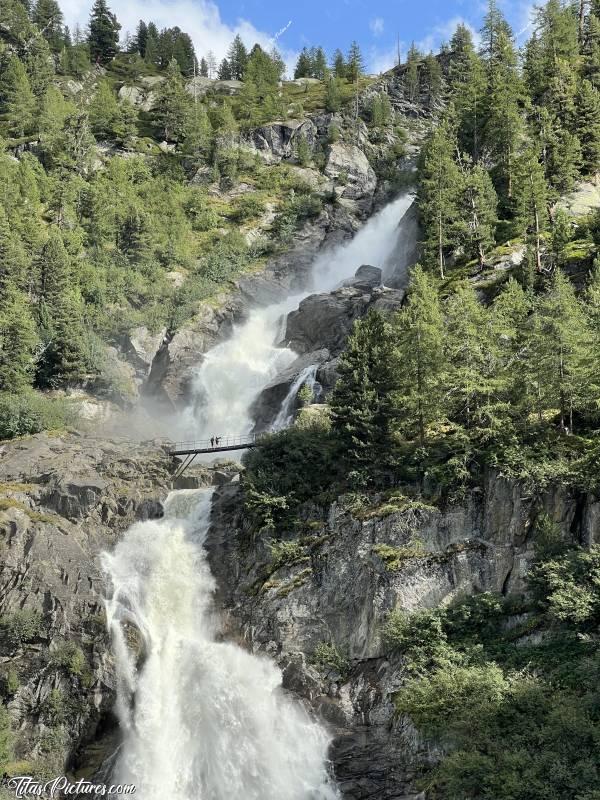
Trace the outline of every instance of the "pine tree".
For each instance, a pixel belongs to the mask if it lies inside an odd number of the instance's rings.
[[[600,167],[600,93],[587,79],[580,82],[577,98],[577,132],[581,145],[584,170],[590,174],[595,174]]]
[[[147,27],[147,32],[145,49],[144,60],[146,64],[158,66],[160,58],[159,53],[159,33],[156,25],[152,22],[150,22]]]
[[[342,462],[350,483],[357,486],[367,484],[390,468],[393,461],[394,443],[392,439],[395,416],[393,393],[397,385],[394,341],[389,326],[378,312],[370,311],[365,318],[356,322],[346,350],[341,356],[338,369],[339,378],[333,393],[331,402],[332,416],[332,427],[338,437]]]
[[[243,80],[248,58],[247,50],[241,38],[238,33],[234,39],[228,51],[227,57],[231,70],[232,79],[237,80]]]
[[[495,166],[494,173],[496,189],[501,196],[507,199],[512,198],[515,156],[522,126],[519,104],[521,93],[521,87],[517,64],[517,57],[512,38],[512,32],[498,11],[493,17],[495,21],[488,34],[491,50],[489,50],[486,65],[488,80],[488,89],[485,113],[484,140]],[[494,7],[495,0],[491,0],[490,7]]]
[[[312,77],[321,80],[325,80],[328,74],[327,60],[326,57],[325,52],[322,47],[316,47],[313,63],[313,72]]]
[[[512,276],[495,299],[492,307],[491,330],[497,359],[495,367],[496,377],[495,390],[501,402],[505,402],[509,408],[517,410],[521,422],[526,419],[529,412],[527,405],[527,388],[524,367],[527,353],[528,319],[531,312],[531,298]]]
[[[416,431],[421,447],[425,444],[426,430],[429,425],[444,415],[443,399],[444,389],[443,381],[445,332],[443,316],[435,284],[418,264],[411,274],[410,290],[407,304],[400,313],[398,319],[398,351],[401,362],[397,400],[402,428],[409,437]]]
[[[190,107],[186,117],[184,128],[184,135],[183,152],[187,155],[192,156],[196,162],[206,160],[210,153],[212,141],[212,128],[207,114],[203,105],[199,103],[194,103]]]
[[[423,62],[422,75],[422,84],[427,98],[427,102],[430,108],[434,106],[440,98],[442,89],[442,71],[438,59],[430,52],[425,58]]]
[[[148,35],[148,28],[146,24],[143,20],[140,20],[137,27],[135,37],[136,44],[139,55],[144,58],[145,54]]]
[[[554,188],[561,194],[572,191],[579,176],[582,163],[582,154],[581,145],[578,137],[562,127],[553,134],[547,165],[547,177]]]
[[[353,41],[349,49],[346,64],[346,76],[349,81],[355,84],[364,71],[364,64],[362,54],[359,46],[357,42]]]
[[[232,80],[232,71],[228,60],[224,58],[221,62],[218,71],[218,76],[219,80]]]
[[[44,93],[50,84],[54,76],[54,59],[47,41],[42,36],[37,36],[28,46],[26,52],[23,57],[23,63],[25,67],[31,89],[36,98],[40,98]]]
[[[183,138],[186,119],[191,100],[185,90],[177,62],[173,58],[167,69],[164,82],[160,85],[154,110],[155,122],[165,140],[170,141],[179,141]]]
[[[48,43],[52,52],[56,54],[60,53],[65,43],[65,36],[62,12],[56,0],[37,0],[32,15],[32,19]]]
[[[494,234],[497,221],[497,196],[487,170],[478,165],[472,167],[467,163],[463,161],[463,180],[461,189],[462,203],[461,221],[463,221],[465,229],[465,250],[468,257],[477,258],[479,268],[483,269],[485,265],[486,254],[495,244]]]
[[[173,55],[179,66],[182,75],[189,77],[193,76],[196,59],[195,51],[191,37],[187,34],[179,31],[174,43],[173,50]]]
[[[308,50],[305,46],[300,53],[294,71],[294,78],[297,79],[311,76],[312,70],[311,62],[309,56]]]
[[[452,51],[452,60],[449,66],[449,74],[457,123],[457,136],[460,150],[469,154],[476,164],[479,159],[483,136],[484,121],[487,104],[487,82],[482,60],[475,51],[469,29],[459,25],[451,43]]]
[[[35,99],[24,67],[19,58],[13,55],[3,57],[0,73],[0,119],[1,129],[10,135],[18,137],[24,136],[32,130],[35,110]]]
[[[468,428],[473,427],[486,411],[492,400],[494,391],[494,373],[492,367],[493,344],[486,318],[486,311],[477,298],[474,288],[470,283],[463,282],[447,302],[446,333],[445,347],[447,363],[447,390],[449,410],[448,416]]]
[[[35,326],[26,296],[11,285],[3,293],[0,308],[0,392],[6,392],[17,393],[31,385],[34,365],[34,352],[37,339]]]
[[[574,413],[585,408],[592,399],[588,387],[595,371],[595,364],[590,362],[590,349],[588,345],[591,335],[582,310],[571,284],[560,270],[556,270],[549,291],[537,301],[533,316],[528,345],[527,374],[529,385],[538,419],[542,421],[544,410],[559,409],[561,429],[573,433]]]
[[[536,270],[540,273],[542,269],[541,254],[541,237],[547,226],[547,188],[543,168],[539,160],[536,148],[530,147],[520,156],[517,166],[517,179],[515,183],[516,220],[520,230],[527,233],[530,245],[534,254]]]
[[[75,381],[81,378],[87,366],[86,362],[83,326],[79,309],[71,284],[72,278],[70,260],[58,230],[54,228],[50,232],[47,243],[43,247],[39,260],[38,314],[44,347],[42,355],[38,362],[37,381],[42,387]]]
[[[336,78],[343,79],[347,77],[347,66],[345,61],[344,56],[341,50],[337,49],[333,56],[332,67],[332,71]]]
[[[201,77],[209,78],[208,77],[208,66],[205,58],[203,57],[202,56],[200,63],[199,72]]]
[[[458,217],[460,188],[460,172],[454,160],[456,149],[455,134],[446,118],[433,131],[423,150],[420,181],[419,202],[420,211],[425,225],[425,252],[429,260],[437,265],[443,279],[447,249],[456,242],[456,225]]]
[[[419,94],[420,82],[419,68],[423,57],[413,41],[408,52],[407,57],[406,68],[404,80],[404,88],[406,97],[410,102],[414,102]]]
[[[107,80],[102,80],[98,82],[97,88],[89,107],[89,120],[92,131],[97,138],[112,138],[119,120],[120,114],[119,106],[110,84]]]
[[[88,40],[91,58],[94,63],[107,64],[112,60],[118,51],[119,33],[121,27],[115,16],[110,10],[105,0],[95,0],[90,16]]]
[[[326,84],[326,88],[325,105],[326,111],[335,113],[341,108],[341,96],[339,84],[339,78],[332,76],[330,76]]]

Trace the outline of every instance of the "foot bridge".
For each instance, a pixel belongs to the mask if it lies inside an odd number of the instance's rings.
[[[252,434],[244,436],[232,436],[228,435],[211,437],[210,439],[184,442],[176,442],[168,447],[168,452],[174,458],[182,460],[172,479],[179,478],[192,463],[198,455],[251,449],[259,445],[262,434]]]

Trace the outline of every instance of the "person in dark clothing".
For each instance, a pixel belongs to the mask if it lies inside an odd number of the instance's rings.
[[[215,437],[215,442],[217,447],[219,445],[220,439],[223,437]]]
[[[211,446],[212,447],[214,447],[215,443],[215,438],[214,436],[210,438]]]

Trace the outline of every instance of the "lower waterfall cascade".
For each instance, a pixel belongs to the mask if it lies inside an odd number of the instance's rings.
[[[102,554],[102,566],[106,579],[107,624],[112,637],[117,679],[117,711],[123,738],[113,775],[115,782],[135,784],[137,800],[338,800],[340,796],[330,773],[327,755],[331,737],[324,727],[281,689],[281,671],[267,657],[254,655],[236,644],[219,640],[219,620],[212,602],[216,584],[207,561],[204,542],[211,523],[212,489],[174,491],[166,499],[164,518],[133,524],[111,553]],[[234,328],[230,337],[204,355],[193,384],[194,401],[181,420],[199,439],[223,432],[242,436],[252,430],[251,406],[264,387],[297,357],[291,349],[277,346],[282,316],[295,308],[308,291],[276,305],[252,311],[246,321]],[[398,222],[413,201],[407,194],[386,205],[349,242],[315,259],[312,291],[332,290],[365,262],[383,267],[395,250]],[[294,381],[273,427],[279,429],[291,423],[294,395],[305,382],[312,384],[316,368],[310,367]]]

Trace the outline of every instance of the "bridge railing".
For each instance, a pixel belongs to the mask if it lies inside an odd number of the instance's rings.
[[[186,441],[181,441],[169,444],[169,452],[176,452],[188,450],[218,450],[223,448],[257,444],[262,434],[250,434],[245,436],[223,435],[209,439]]]

